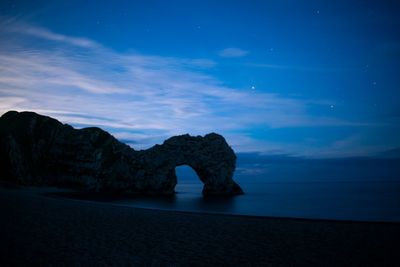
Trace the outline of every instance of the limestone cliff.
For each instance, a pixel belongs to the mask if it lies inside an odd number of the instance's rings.
[[[0,180],[25,185],[49,185],[75,187],[97,192],[155,194],[173,194],[177,179],[175,172],[176,166],[185,165],[191,166],[204,184],[203,195],[232,195],[243,194],[242,189],[233,181],[232,177],[235,169],[236,157],[233,151],[222,136],[214,133],[208,134],[203,137],[186,135],[176,136],[165,141],[162,145],[158,145],[146,150],[136,151],[130,147],[120,142],[108,133],[98,128],[75,129],[52,118],[31,112],[23,112],[9,111],[0,118],[0,163],[1,173]]]

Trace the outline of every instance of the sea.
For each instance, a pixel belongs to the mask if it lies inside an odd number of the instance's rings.
[[[201,193],[203,185],[192,169],[187,166],[181,166],[176,168],[178,183],[176,187],[176,194],[172,197],[137,197],[117,200],[119,205],[155,209],[253,216],[281,217],[332,220],[390,222],[400,222],[400,159],[353,158],[349,159],[301,159],[281,157],[264,158],[259,161],[253,161],[249,158],[243,157],[241,162],[239,157],[234,179],[244,189],[245,195],[230,197],[204,198]]]

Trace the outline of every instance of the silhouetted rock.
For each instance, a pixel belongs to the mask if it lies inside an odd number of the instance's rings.
[[[157,145],[147,150],[137,151],[120,142],[108,133],[98,128],[86,128],[77,130],[52,118],[31,112],[23,112],[9,111],[0,118],[0,156],[1,180],[26,185],[50,185],[76,187],[95,192],[161,194],[173,194],[177,179],[175,172],[176,166],[183,165],[191,166],[204,184],[203,195],[232,195],[243,194],[242,190],[232,179],[236,162],[236,156],[223,137],[214,133],[209,134],[203,137],[199,136],[195,137],[188,135],[175,136],[167,140],[161,145]]]

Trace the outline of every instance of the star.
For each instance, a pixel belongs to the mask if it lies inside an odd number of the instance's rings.
[[[330,105],[330,108],[333,109],[334,107],[334,105]]]
[[[251,86],[251,89],[254,90],[255,90],[255,86]]]

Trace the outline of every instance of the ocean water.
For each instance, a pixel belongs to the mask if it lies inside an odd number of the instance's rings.
[[[323,219],[346,220],[400,222],[400,160],[351,159],[341,160],[304,160],[282,159],[256,163],[243,162],[238,164],[234,179],[239,183],[245,192],[245,195],[228,198],[203,198],[201,194],[202,184],[190,167],[182,166],[177,168],[178,184],[176,188],[177,194],[173,197],[162,198],[146,197],[138,197],[118,200],[118,204],[145,208],[215,213],[279,217]]]

